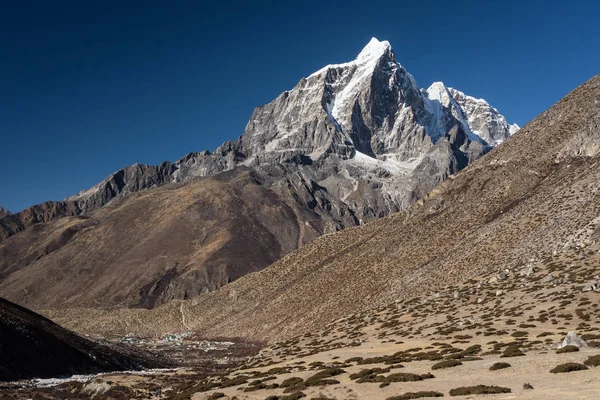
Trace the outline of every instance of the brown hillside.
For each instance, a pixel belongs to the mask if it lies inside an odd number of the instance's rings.
[[[596,76],[575,90],[530,123],[508,141],[457,175],[441,184],[407,211],[379,221],[320,238],[260,272],[251,274],[195,301],[169,304],[152,311],[123,310],[113,314],[76,310],[52,314],[68,325],[80,331],[149,333],[159,331],[198,329],[208,335],[241,336],[272,339],[290,337],[316,329],[340,317],[374,305],[433,291],[482,273],[520,265],[570,247],[581,246],[596,239],[600,200],[597,194],[600,180],[600,76]]]
[[[0,243],[0,293],[8,299],[33,308],[59,307],[128,306],[151,307],[172,299],[185,299],[219,287],[250,272],[261,269],[321,234],[326,221],[289,196],[285,197],[262,185],[252,171],[239,168],[213,177],[130,194],[125,200],[113,203],[85,217],[69,217],[34,226]]]

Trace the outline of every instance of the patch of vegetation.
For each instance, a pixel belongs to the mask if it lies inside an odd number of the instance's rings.
[[[511,389],[505,387],[482,385],[476,385],[478,386],[463,387],[452,389],[449,391],[450,396],[462,396],[471,395],[488,394],[492,394],[511,393]]]
[[[355,362],[359,362],[363,360],[363,357],[353,357],[351,358],[350,358],[346,360],[345,359],[345,363]]]
[[[491,371],[500,370],[498,369],[503,369],[511,367],[512,366],[508,363],[504,362],[496,362],[498,363],[494,363],[489,369]]]
[[[214,393],[208,397],[208,400],[214,400],[225,397],[225,394],[221,392],[216,392]]]
[[[288,382],[289,387],[287,385],[284,389],[284,393],[292,393],[300,391],[306,389],[307,386],[303,380],[298,381],[296,380],[293,382]],[[299,379],[301,378],[296,378]]]
[[[225,388],[234,386],[238,386],[247,383],[248,378],[245,376],[239,376],[232,378],[228,378],[223,381],[219,384],[219,388]]]
[[[511,336],[516,337],[524,337],[528,336],[528,332],[524,331],[517,331],[513,333],[512,332]]]
[[[434,370],[449,368],[457,366],[462,365],[462,362],[457,360],[446,360],[432,365],[431,369]]]
[[[550,371],[552,373],[566,373],[575,371],[588,370],[588,368],[585,364],[576,363],[570,362],[572,363],[567,363],[561,364],[557,366]]]
[[[330,368],[323,370],[312,376],[306,379],[304,383],[307,386],[321,386],[340,383],[338,380],[332,379],[326,379],[328,378],[339,375],[346,372],[346,371],[340,368],[334,367],[335,368]]]
[[[296,392],[289,395],[281,395],[277,396],[277,395],[268,396],[265,400],[297,400],[306,397],[306,396],[307,395],[302,392]]]
[[[577,346],[573,345],[568,345],[566,346],[565,346],[556,350],[556,354],[561,354],[565,353],[578,352],[579,350],[579,348]]]
[[[354,380],[370,376],[371,375],[375,375],[388,372],[391,370],[388,368],[384,369],[380,368],[375,368],[371,369],[364,369],[356,373],[350,375],[350,380]]]
[[[422,381],[422,380],[435,378],[435,376],[430,373],[423,374],[401,373],[395,373],[389,375],[385,378],[385,382],[391,383],[392,382],[405,382]]]
[[[588,357],[588,359],[584,361],[584,365],[590,367],[596,367],[600,366],[600,355],[594,355],[596,356],[592,356]]]
[[[501,358],[515,357],[520,356],[525,356],[525,355],[518,346],[513,345],[509,345],[504,351],[501,356]]]
[[[432,391],[421,391],[417,392],[408,392],[404,394],[397,396],[388,397],[386,400],[408,400],[421,398],[428,397],[444,397],[443,393]]]

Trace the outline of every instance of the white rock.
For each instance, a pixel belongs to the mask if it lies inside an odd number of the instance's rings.
[[[559,347],[560,348],[564,347],[568,345],[573,345],[579,347],[586,347],[588,346],[587,342],[577,335],[576,332],[568,332],[562,343]]]

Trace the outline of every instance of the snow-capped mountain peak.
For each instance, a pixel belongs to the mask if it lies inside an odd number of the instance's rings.
[[[387,52],[392,50],[390,43],[387,41],[380,41],[373,37],[369,42],[362,50],[357,57],[355,61],[357,63],[366,63],[378,60]]]
[[[322,68],[311,74],[308,78],[319,76],[330,70],[351,67],[357,67],[363,70],[373,70],[379,60],[385,55],[394,51],[388,41],[380,41],[373,37],[362,50],[355,59],[349,62],[338,64],[329,64]]]
[[[475,98],[435,81],[426,91],[420,88],[413,77],[396,59],[390,43],[373,38],[358,54],[356,58],[346,63],[328,65],[305,78],[270,102],[255,109],[242,135],[237,140],[225,143],[212,153],[195,153],[177,162],[154,167],[128,167],[94,188],[68,199],[83,201],[82,210],[102,206],[118,193],[126,193],[168,182],[179,182],[198,176],[207,176],[242,166],[259,171],[278,185],[288,185],[300,178],[305,188],[323,188],[327,202],[341,201],[359,219],[385,215],[404,208],[449,175],[465,167],[470,162],[506,139],[519,128],[515,125],[509,125],[501,114],[484,100]]]

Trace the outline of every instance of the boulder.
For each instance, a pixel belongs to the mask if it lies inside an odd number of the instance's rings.
[[[568,332],[566,336],[563,341],[559,347],[560,348],[562,348],[568,345],[573,345],[579,347],[587,347],[588,345],[586,341],[576,334],[576,332]]]

